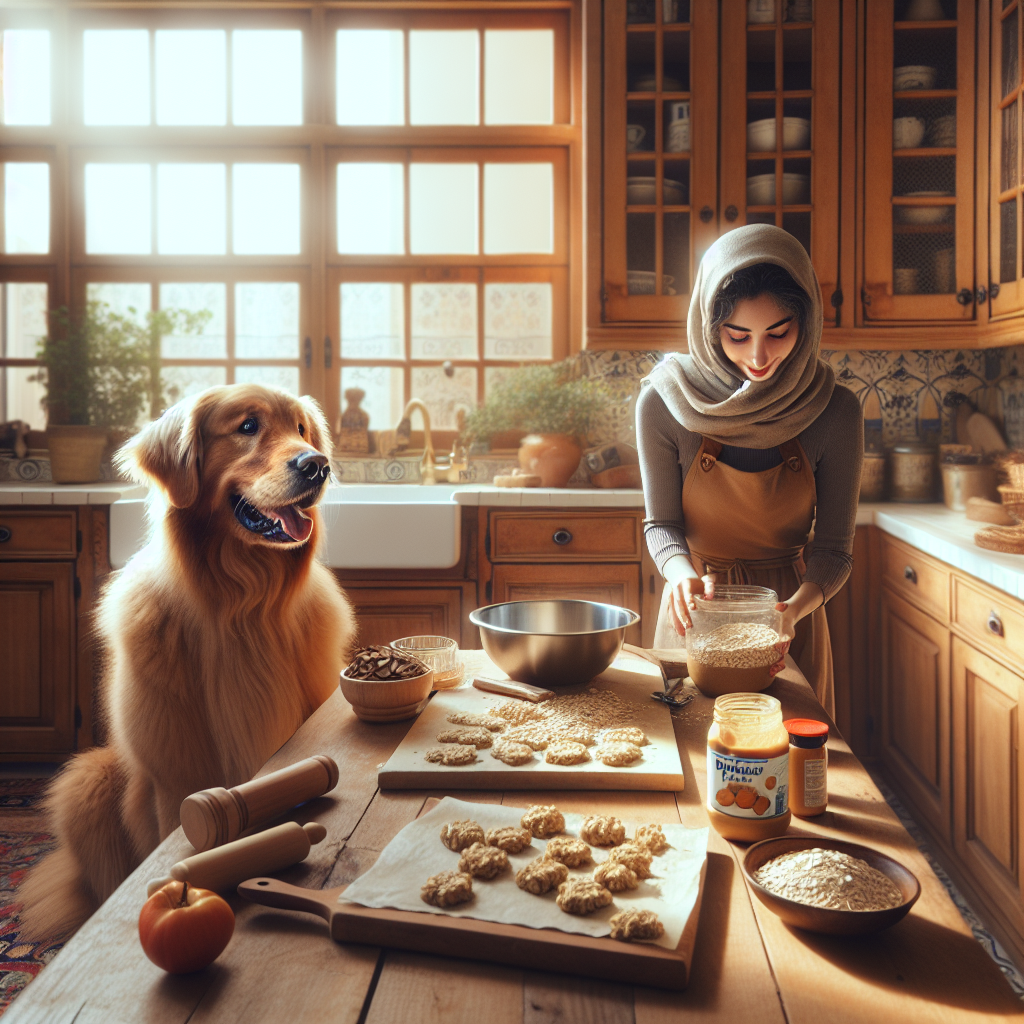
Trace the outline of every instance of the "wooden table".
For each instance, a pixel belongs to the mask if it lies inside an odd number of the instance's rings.
[[[686,993],[672,993],[431,956],[333,943],[324,922],[305,914],[270,910],[232,896],[238,926],[228,949],[210,969],[193,976],[167,976],[146,959],[137,940],[137,920],[147,881],[192,851],[179,828],[119,889],[14,1003],[3,1024],[74,1024],[256,1022],[484,1024],[726,1022],[730,1024],[823,1024],[1024,1019],[1024,1008],[965,924],[941,884],[842,738],[830,736],[829,811],[815,822],[794,819],[793,832],[849,838],[885,851],[909,867],[922,882],[922,896],[905,921],[878,935],[859,939],[829,938],[789,929],[749,895],[738,864],[744,850],[711,833],[707,874],[691,983]],[[357,721],[339,691],[322,707],[263,768],[261,775],[315,753],[328,753],[340,763],[342,781],[334,793],[301,808],[295,819],[322,821],[329,835],[303,863],[280,876],[297,885],[322,888],[346,884],[365,870],[399,829],[415,817],[432,791],[378,792],[375,774],[402,738],[409,724],[367,725]],[[466,799],[522,805],[553,801],[566,811],[606,811],[626,818],[705,825],[705,740],[713,702],[698,697],[675,721],[686,778],[684,793],[453,793]],[[772,686],[787,716],[823,717],[799,671],[789,667]]]

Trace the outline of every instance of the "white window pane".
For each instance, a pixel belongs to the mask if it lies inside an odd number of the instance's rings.
[[[403,165],[395,163],[339,163],[337,167],[337,212],[338,252],[350,254],[404,254],[404,198]]]
[[[47,125],[51,123],[51,79],[50,34],[48,30],[24,29],[8,29],[3,34],[2,90],[3,94],[3,122],[8,125]]]
[[[12,163],[4,164],[5,222],[5,253],[45,253],[49,252],[50,229],[49,163]]]
[[[88,125],[149,125],[151,120],[150,99],[150,59],[149,32],[145,30],[86,30],[83,34],[84,79],[83,83],[84,123]]]
[[[222,30],[157,30],[155,44],[156,76],[156,122],[161,125],[224,125],[226,121],[226,33]]]
[[[300,233],[300,168],[298,164],[273,163],[269,164],[233,164],[233,252],[237,254],[297,254],[301,252]]]
[[[299,367],[264,366],[238,365],[235,371],[235,383],[252,383],[281,389],[295,395],[300,394],[299,383]]]
[[[411,354],[413,358],[428,359],[475,359],[477,355],[477,286],[473,283],[412,284],[411,291]]]
[[[410,166],[410,215],[411,253],[416,254],[476,254],[478,250],[478,164],[415,163]]]
[[[341,358],[402,358],[404,353],[404,314],[403,285],[398,283],[376,282],[347,282],[340,285]]]
[[[176,403],[184,398],[194,396],[210,387],[227,384],[226,368],[217,366],[171,366],[162,368],[161,376],[167,392],[169,405]]]
[[[531,253],[552,253],[554,248],[553,231],[554,182],[552,164],[505,163],[501,164],[486,164],[484,170],[484,252],[488,254]]]
[[[86,252],[90,254],[150,254],[152,250],[151,225],[151,168],[149,164],[99,164],[85,164]]]
[[[47,333],[48,296],[46,283],[12,283],[0,284],[0,306],[3,318],[3,335],[0,339],[0,356],[11,358],[37,358],[37,341]],[[34,367],[0,368],[0,423],[18,419],[27,423],[34,429],[44,429],[46,416],[41,404],[45,392],[42,384],[28,380],[38,371]]]
[[[299,309],[300,291],[298,282],[256,282],[235,284],[235,349],[237,358],[299,358],[300,313]]]
[[[439,31],[433,30],[413,31],[409,33],[410,57],[410,124],[429,125],[479,124],[479,31],[473,30]]]
[[[161,355],[166,358],[223,358],[227,356],[226,339],[226,287],[223,283],[213,282],[189,283],[170,282],[160,284],[159,297],[161,310],[180,310],[195,313],[207,311],[213,315],[200,334],[176,334],[164,335],[161,340]]]
[[[399,30],[339,30],[337,34],[337,54],[336,97],[337,123],[343,125],[404,125],[404,69],[403,32]]]
[[[511,367],[493,366],[489,366],[484,369],[484,381],[485,397],[489,397],[493,392],[496,386],[500,384],[515,368]]]
[[[152,295],[151,284],[143,282],[120,283],[116,282],[89,282],[86,287],[86,301],[106,303],[112,311],[141,325],[145,324],[147,314],[151,309]]]
[[[514,360],[533,359],[551,359],[553,354],[552,327],[552,285],[546,282],[502,282],[485,284],[485,329],[484,350],[485,358]]]
[[[232,34],[232,118],[235,125],[298,125],[303,123],[302,98],[303,88],[302,32],[298,30],[235,30]]]
[[[457,367],[450,378],[441,367],[422,367],[414,366],[411,371],[411,387],[413,395],[422,399],[428,408],[433,429],[457,429],[457,413],[460,408],[470,412],[477,405],[477,369],[470,367]]]
[[[157,171],[157,247],[160,254],[219,255],[226,253],[226,166],[222,164],[173,164],[158,164]]]
[[[489,30],[485,32],[485,124],[553,124],[554,66],[554,34],[551,29],[541,30]]]
[[[366,396],[361,403],[361,408],[369,415],[369,429],[380,430],[394,429],[400,420],[405,405],[404,390],[404,374],[402,368],[378,367],[342,366],[340,377],[341,381],[340,390],[342,396],[348,388],[361,388]]]

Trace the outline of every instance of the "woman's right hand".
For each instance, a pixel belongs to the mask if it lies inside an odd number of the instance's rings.
[[[670,587],[670,595],[669,608],[674,627],[680,636],[685,636],[686,630],[693,627],[690,612],[695,606],[694,602],[696,597],[701,596],[711,598],[714,592],[715,576],[696,577],[688,561],[676,555],[665,565],[667,581]],[[678,557],[679,563],[673,565]]]

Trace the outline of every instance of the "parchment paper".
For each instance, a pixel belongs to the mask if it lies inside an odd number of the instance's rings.
[[[443,910],[421,901],[420,889],[429,877],[443,870],[457,870],[460,854],[448,850],[438,837],[443,823],[459,819],[472,819],[487,829],[519,824],[523,808],[468,802],[446,796],[437,806],[403,828],[385,848],[373,867],[349,885],[339,900],[369,907],[468,917],[535,928],[549,928],[596,937],[609,936],[611,916],[630,908],[654,910],[666,931],[656,944],[674,951],[697,901],[709,829],[690,829],[678,824],[662,825],[671,848],[652,862],[653,877],[640,882],[638,889],[614,894],[613,904],[584,917],[561,912],[555,901],[556,890],[539,897],[524,891],[515,884],[514,873],[545,852],[546,841],[534,838],[531,845],[518,854],[509,854],[510,869],[491,880],[473,879],[474,900]],[[609,855],[607,849],[593,847],[594,861],[588,868],[570,869],[569,877],[586,876]],[[567,813],[565,834],[577,836],[584,816]],[[639,822],[626,822],[627,837],[632,835]]]

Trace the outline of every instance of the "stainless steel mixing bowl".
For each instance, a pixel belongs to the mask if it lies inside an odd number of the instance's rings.
[[[626,629],[639,621],[640,615],[628,609],[608,604],[579,600],[537,600],[501,603],[480,608],[470,613],[470,621],[480,629],[482,644],[488,656],[514,680],[552,688],[571,686],[587,682],[607,668],[622,648]]]

